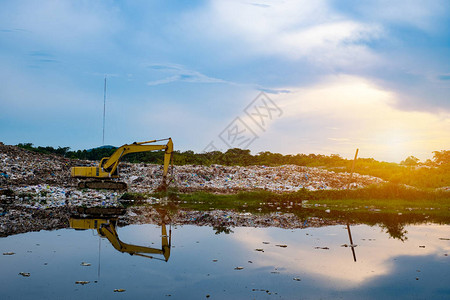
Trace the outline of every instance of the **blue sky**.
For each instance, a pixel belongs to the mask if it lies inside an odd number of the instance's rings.
[[[7,144],[30,142],[36,145],[68,146],[74,149],[92,148],[102,144],[103,89],[104,77],[108,77],[105,143],[115,145],[171,136],[177,149],[201,152],[209,145],[224,150],[245,139],[230,139],[230,130],[244,131],[254,137],[248,145],[252,152],[269,151],[286,154],[305,153],[337,154],[350,158],[358,147],[361,156],[397,162],[412,154],[423,160],[432,156],[432,151],[450,148],[450,1],[375,1],[28,1],[1,1],[0,6],[0,140]],[[252,103],[260,106],[259,117],[250,111]],[[258,124],[265,108],[265,125]],[[271,104],[273,115],[267,109]]]

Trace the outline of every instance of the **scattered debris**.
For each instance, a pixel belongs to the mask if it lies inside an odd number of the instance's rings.
[[[114,289],[114,292],[124,292],[127,290],[123,289]]]
[[[13,255],[16,253],[12,252],[4,252],[3,255]]]
[[[300,278],[296,278],[296,277],[292,279],[295,281],[301,281],[301,279]]]
[[[75,284],[79,284],[83,285],[88,284],[91,282],[89,281],[76,281]]]
[[[288,246],[284,244],[277,244],[279,245],[275,245],[275,246],[283,248],[286,248]]]
[[[329,248],[327,247],[316,247],[313,249],[318,249],[329,250]]]
[[[254,250],[256,251],[261,252],[265,252],[263,251],[265,250],[258,248],[256,249]]]
[[[234,270],[240,270],[244,269],[244,267],[235,267]]]
[[[439,238],[439,240],[450,240],[450,238]]]
[[[30,273],[26,272],[21,272],[18,274],[24,277],[30,277]]]
[[[82,262],[81,265],[82,266],[91,266],[91,263]]]

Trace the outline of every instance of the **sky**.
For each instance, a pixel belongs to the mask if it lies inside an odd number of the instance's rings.
[[[237,147],[250,149],[253,154],[266,151],[288,154],[337,154],[350,159],[359,147],[359,157],[398,162],[413,154],[423,161],[433,156],[432,151],[450,150],[450,2],[445,0],[351,1],[250,1],[13,1],[1,0],[0,5],[0,141],[6,144],[31,143],[37,146],[69,147],[73,150],[94,148],[103,144],[104,81],[107,77],[104,144],[118,146],[133,142],[172,137],[176,150],[202,152]]]

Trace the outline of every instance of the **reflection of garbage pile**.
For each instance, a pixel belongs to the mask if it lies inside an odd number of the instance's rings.
[[[174,166],[173,176],[169,178],[171,185],[176,187],[181,191],[186,192],[200,190],[219,192],[232,192],[244,190],[265,190],[279,192],[293,192],[304,188],[309,190],[330,189],[340,189],[347,188],[350,181],[350,173],[337,173],[318,168],[306,167],[291,165],[286,165],[274,167],[260,166],[227,166],[215,165],[207,166],[186,165],[182,166]],[[139,164],[123,164],[121,171],[124,179],[132,190],[139,191],[156,188],[161,180],[162,169],[159,165]],[[363,187],[368,185],[382,182],[381,179],[367,175],[353,174],[352,180],[352,187]]]
[[[343,223],[336,220],[329,220],[317,217],[309,217],[306,219],[302,219],[291,213],[285,213],[275,212],[267,214],[255,214],[223,210],[201,211],[178,210],[176,213],[170,216],[172,225],[182,225],[211,226],[216,231],[220,230],[225,233],[232,232],[231,228],[240,227],[276,227],[290,229],[298,228],[317,227],[340,224]],[[129,207],[125,215],[119,219],[119,225],[138,224],[159,224],[159,215],[156,210],[149,207]]]
[[[43,230],[52,230],[60,228],[66,228],[68,223],[69,209],[65,207],[59,208],[40,209],[26,208],[21,206],[17,207],[13,206],[3,211],[0,215],[5,214],[0,219],[0,237],[2,237],[14,234]]]

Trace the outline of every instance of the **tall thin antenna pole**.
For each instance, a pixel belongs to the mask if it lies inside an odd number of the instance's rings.
[[[105,119],[106,103],[106,86],[107,86],[106,82],[107,78],[106,80],[106,76],[105,74],[104,87],[104,102],[103,119],[103,134],[102,145],[105,145],[104,141],[105,137]]]
[[[352,164],[351,171],[351,172],[348,185],[347,189],[351,188],[350,187],[351,182],[352,184],[352,179],[355,166],[355,165],[357,158],[359,149],[357,147],[354,159]]]

